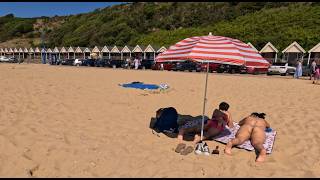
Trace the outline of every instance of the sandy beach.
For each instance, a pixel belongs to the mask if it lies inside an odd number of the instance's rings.
[[[162,134],[158,137],[152,133],[149,127],[150,118],[155,116],[156,109],[172,106],[176,108],[179,114],[196,116],[202,114],[205,73],[197,73],[142,70],[132,70],[100,68],[55,66],[36,64],[8,64],[0,63],[0,177],[171,177],[320,177],[320,136],[318,132],[320,128],[320,104],[320,85],[313,85],[310,81],[291,79],[293,77],[216,74],[209,74],[206,115],[211,116],[212,111],[222,101],[229,102],[234,121],[238,122],[242,118],[254,111],[265,112],[272,128],[278,132],[272,154],[268,155],[265,164],[255,164],[256,153],[234,148],[232,157],[223,154],[224,144],[213,141],[207,141],[211,151],[218,144],[221,152],[219,155],[205,156],[198,156],[193,153],[183,156],[174,152],[178,139],[168,137]],[[153,93],[147,91],[122,88],[117,84],[138,81],[157,84],[166,83],[171,87],[167,92]]]

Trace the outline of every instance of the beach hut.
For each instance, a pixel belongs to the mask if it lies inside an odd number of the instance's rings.
[[[41,52],[39,48],[37,46],[34,51],[35,57],[34,59],[39,60],[41,59]]]
[[[18,48],[18,55],[19,53],[18,58],[19,59],[24,59],[23,54],[23,50],[20,46],[20,48]]]
[[[35,59],[35,53],[33,48],[31,47],[30,47],[28,52],[29,54],[29,58],[30,60]]]
[[[24,48],[23,51],[23,59],[27,59],[28,58],[29,50],[26,48]]]
[[[149,44],[145,49],[144,52],[144,59],[155,60],[155,53],[156,53],[153,47]]]
[[[320,43],[319,43],[307,52],[309,53],[308,58],[307,64],[309,65],[313,59],[314,60],[315,60],[317,64],[320,64]]]
[[[143,49],[146,49],[144,48],[146,47],[137,45],[133,48],[132,52],[132,56],[135,58],[143,59],[142,58],[144,53]]]
[[[71,58],[75,59],[75,49],[74,51],[73,47],[70,46],[68,49],[68,59],[72,59]]]
[[[84,57],[84,53],[83,52],[85,49],[85,47],[80,47],[78,46],[75,50],[75,59],[83,59]]]
[[[96,46],[92,49],[92,53],[93,53],[97,54],[99,58],[102,58],[101,49],[101,47],[97,46]]]
[[[129,58],[131,59],[131,50],[128,46],[124,46],[121,50],[121,58],[119,59],[123,60],[127,60],[125,59]]]
[[[86,47],[83,51],[84,58],[86,59],[91,57],[91,48]]]
[[[19,57],[20,55],[20,54],[17,48],[15,47],[13,50],[13,56],[15,57]]]
[[[60,54],[60,52],[61,48],[59,47],[55,47],[53,50],[51,58],[61,59]]]
[[[297,61],[300,60],[304,61],[303,60],[303,57],[306,52],[295,40],[292,44],[291,44],[286,48],[282,51],[283,55],[283,61],[287,62],[289,65],[293,65],[295,66]]]
[[[60,58],[63,59],[68,59],[68,52],[66,48],[64,47],[63,46],[60,50]]]
[[[8,48],[4,48],[4,53],[6,57],[9,53],[9,52]]]
[[[168,49],[164,46],[163,46],[159,48],[155,48],[159,50],[156,51],[156,56],[163,52],[167,50]]]
[[[263,57],[271,63],[277,62],[277,59],[278,49],[275,48],[271,42],[268,42],[259,52],[262,56]]]
[[[121,53],[117,46],[115,46],[111,49],[110,54],[110,56],[112,60],[121,60]]]
[[[111,59],[110,53],[110,49],[113,49],[109,46],[104,46],[101,51],[101,57],[104,59],[108,59],[106,58]]]
[[[9,48],[9,52],[8,53],[10,57],[13,56],[14,56],[14,50],[11,48]]]
[[[53,52],[51,48],[48,48],[46,51],[46,59],[48,60],[52,60],[52,54]]]

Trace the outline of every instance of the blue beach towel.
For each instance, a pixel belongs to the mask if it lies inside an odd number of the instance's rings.
[[[158,85],[150,84],[145,84],[141,82],[131,82],[133,83],[124,84],[120,85],[122,84],[119,85],[126,88],[130,88],[143,89],[152,89],[150,90],[158,89],[159,87]]]

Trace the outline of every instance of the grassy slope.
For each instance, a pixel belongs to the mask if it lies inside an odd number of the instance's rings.
[[[230,22],[221,22],[214,25],[203,28],[188,28],[171,31],[163,31],[152,33],[140,38],[137,43],[140,44],[149,44],[149,43],[168,46],[173,44],[187,37],[199,35],[205,35],[211,32],[216,35],[226,36],[239,39],[245,42],[250,42],[257,47],[256,48],[260,49],[269,41],[273,43],[279,50],[282,50],[295,40],[304,48],[308,50],[318,43],[320,40],[320,6],[302,5],[290,5],[292,6],[262,10],[254,13],[241,16]]]

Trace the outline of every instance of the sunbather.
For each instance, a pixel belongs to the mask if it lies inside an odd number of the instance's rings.
[[[259,153],[258,158],[257,156],[256,162],[261,162],[265,161],[266,155],[266,150],[263,146],[264,143],[266,138],[265,133],[266,128],[270,127],[269,123],[265,120],[265,114],[263,113],[252,113],[251,115],[245,118],[239,122],[240,127],[235,137],[235,138],[228,142],[225,148],[225,153],[229,155],[231,155],[231,150],[233,146],[243,144],[245,141],[250,139],[252,145]]]
[[[228,125],[229,127],[233,127],[233,123],[231,117],[231,115],[228,110],[230,105],[225,102],[221,102],[219,106],[219,109],[215,109],[213,113],[212,118],[209,120],[207,122],[204,126],[204,133],[203,140],[210,138],[217,135],[222,131],[224,130],[225,125]],[[192,127],[184,127],[179,129],[178,139],[180,143],[181,142],[183,141],[183,135],[187,133],[197,133],[195,136],[194,141],[195,144],[199,142],[200,141],[200,137],[198,133],[202,132],[201,131],[201,127],[202,125],[201,123],[197,123],[197,125]]]

